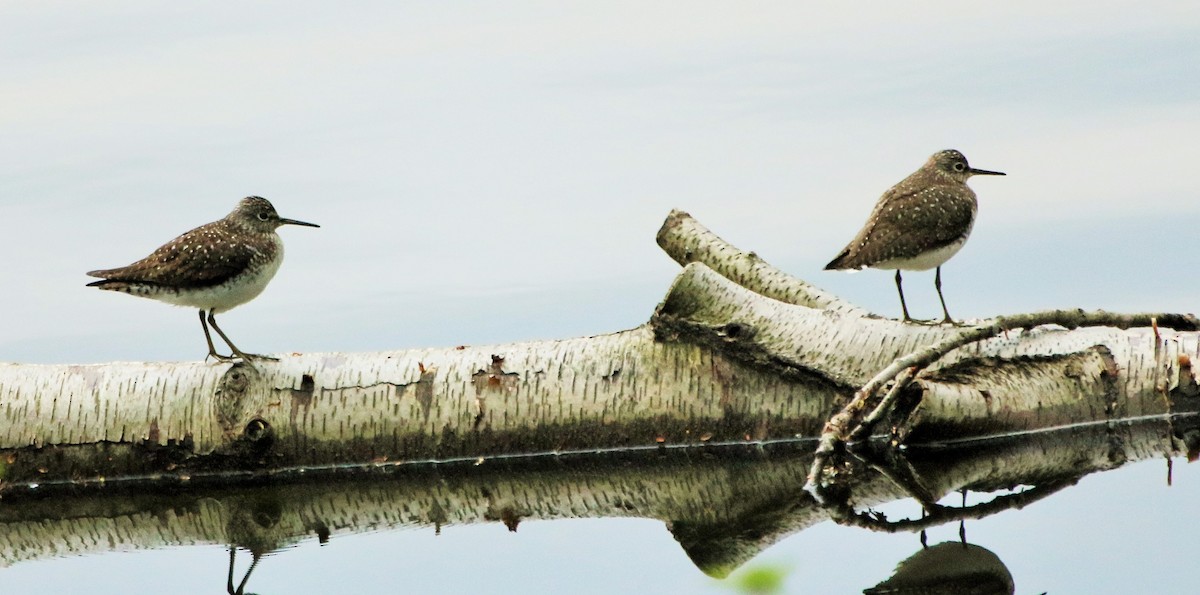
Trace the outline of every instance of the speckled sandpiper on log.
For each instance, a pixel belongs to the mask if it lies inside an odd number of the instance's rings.
[[[863,227],[855,237],[824,269],[831,270],[872,268],[896,271],[895,278],[905,322],[912,322],[903,295],[901,270],[921,271],[936,267],[935,284],[944,314],[943,323],[953,323],[945,304],[941,289],[940,267],[963,246],[972,229],[977,210],[976,194],[966,184],[972,175],[1006,175],[1000,172],[971,168],[962,153],[956,150],[943,150],[931,156],[922,167],[883,194]]]
[[[276,231],[281,225],[319,226],[314,224],[280,217],[271,203],[266,198],[251,196],[242,199],[234,210],[222,219],[190,230],[157,249],[147,257],[122,268],[90,271],[87,275],[103,279],[87,285],[105,290],[118,291],[175,305],[197,308],[209,351],[208,355],[222,361],[238,357],[244,361],[251,358],[274,359],[266,356],[246,353],[237,348],[216,323],[215,315],[250,301],[262,292],[278,270],[284,255],[283,243]],[[230,347],[233,355],[217,354],[208,329],[209,324]]]

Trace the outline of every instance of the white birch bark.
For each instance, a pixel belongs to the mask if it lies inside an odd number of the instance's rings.
[[[0,447],[10,453],[5,479],[30,481],[124,474],[136,469],[147,445],[180,445],[194,455],[239,453],[253,455],[253,467],[438,459],[538,452],[789,437],[818,429],[836,394],[827,389],[761,371],[696,345],[656,341],[652,329],[647,326],[620,333],[575,339],[490,346],[353,354],[287,354],[278,362],[255,362],[254,367],[198,363],[132,363],[56,366],[7,365],[0,367]],[[108,447],[102,453],[69,447],[96,445],[106,441],[138,447],[120,456]],[[35,473],[32,467],[45,468],[50,458],[70,460],[72,464]]]

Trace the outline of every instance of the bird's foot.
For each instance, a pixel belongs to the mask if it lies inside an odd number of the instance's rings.
[[[271,356],[260,354],[253,354],[249,353],[237,352],[238,356],[247,361],[253,359],[269,361],[279,361],[279,358]]]
[[[240,360],[247,365],[254,367],[251,360],[278,361],[278,358],[265,355],[246,353],[240,351],[236,351],[231,355],[218,354],[214,351],[209,353],[204,360],[207,361],[209,357],[214,359],[221,363],[228,363],[236,360]]]
[[[907,324],[911,324],[927,326],[933,326],[938,325],[943,323],[945,321],[938,321],[935,319],[916,319],[909,317],[905,317],[902,322]]]

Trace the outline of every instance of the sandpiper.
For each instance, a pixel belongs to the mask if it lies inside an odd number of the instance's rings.
[[[239,357],[244,361],[252,358],[275,359],[243,352],[234,345],[216,323],[215,314],[227,311],[251,300],[260,294],[278,270],[284,255],[283,242],[275,230],[282,225],[319,226],[315,224],[280,217],[270,202],[263,197],[249,196],[241,200],[235,209],[222,219],[190,230],[157,249],[147,257],[122,268],[90,271],[87,275],[103,279],[87,284],[104,290],[117,291],[181,306],[199,308],[199,315],[211,357],[224,361]],[[228,356],[216,353],[208,328],[209,323],[229,347],[234,355]]]
[[[935,284],[944,313],[943,323],[953,323],[941,292],[940,267],[962,247],[971,232],[977,210],[976,194],[965,184],[972,175],[1006,175],[1000,172],[971,168],[963,154],[956,150],[943,150],[931,156],[922,167],[883,194],[863,227],[851,242],[826,266],[826,270],[871,268],[896,270],[895,281],[900,297],[904,320],[912,322],[903,295],[901,270],[926,270],[936,267]]]

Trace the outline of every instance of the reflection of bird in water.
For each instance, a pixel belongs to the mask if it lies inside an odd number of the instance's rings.
[[[922,549],[912,556],[899,563],[893,576],[885,581],[862,592],[866,595],[1012,595],[1016,589],[1012,575],[996,554],[980,546],[954,541],[939,544]]]
[[[227,591],[228,595],[244,595],[244,589],[251,575],[261,558],[261,553],[251,551],[252,561],[244,576],[240,582],[235,588],[233,584],[234,575],[235,561],[237,546],[231,545],[229,549],[230,554],[227,581]]]
[[[229,541],[229,566],[226,586],[228,595],[244,595],[244,589],[262,557],[294,543],[295,539],[279,533],[279,526],[284,514],[282,502],[269,494],[261,494],[256,496],[231,502],[227,509],[229,513],[226,529]],[[251,553],[251,563],[239,584],[235,587],[233,583],[236,552],[240,547]],[[316,527],[319,538],[324,525],[320,523]]]
[[[976,194],[965,184],[972,175],[1005,175],[999,172],[971,168],[962,154],[955,150],[944,150],[932,155],[922,167],[884,193],[875,206],[866,223],[853,240],[826,266],[825,270],[838,270],[870,268],[896,270],[895,280],[900,297],[904,321],[911,321],[904,298],[900,269],[921,271],[936,268],[935,284],[943,310],[945,323],[952,323],[941,290],[940,267],[962,247],[971,232],[977,211]]]

